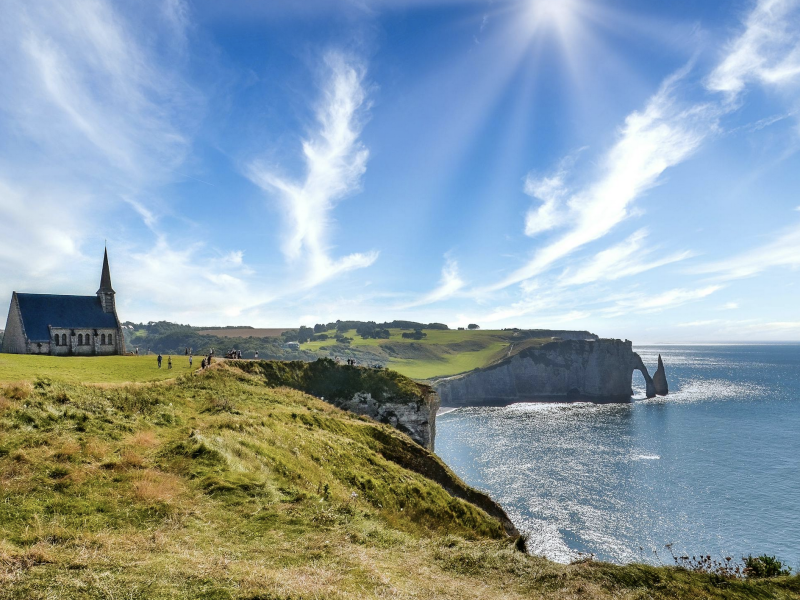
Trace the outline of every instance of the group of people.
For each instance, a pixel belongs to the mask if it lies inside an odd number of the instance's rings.
[[[242,354],[241,350],[231,349],[226,353],[225,358],[232,359],[240,359],[242,358]]]
[[[208,356],[203,358],[201,362],[201,368],[205,369],[211,365],[212,361],[213,350]],[[163,362],[163,357],[160,352],[157,356],[157,360],[158,368],[161,369]],[[167,358],[167,368],[172,369],[173,367],[171,355]],[[189,367],[192,368],[193,364],[193,354],[189,353],[188,355]]]

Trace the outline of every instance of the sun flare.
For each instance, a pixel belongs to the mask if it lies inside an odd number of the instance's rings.
[[[574,28],[575,23],[580,9],[580,0],[533,0],[529,9],[531,21],[535,29],[555,29],[562,34]]]

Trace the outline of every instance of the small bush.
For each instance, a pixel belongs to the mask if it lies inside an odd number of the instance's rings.
[[[773,556],[762,555],[758,557],[749,556],[743,558],[745,566],[744,571],[744,575],[749,578],[767,578],[790,575],[792,569],[789,567],[784,568],[782,562],[778,560]]]

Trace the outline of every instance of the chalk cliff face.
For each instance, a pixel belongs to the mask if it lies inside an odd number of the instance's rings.
[[[377,402],[370,393],[360,392],[355,394],[349,400],[331,399],[332,403],[341,408],[359,414],[368,416],[379,422],[389,424],[405,433],[415,441],[429,450],[434,451],[436,413],[440,405],[437,394],[429,387],[423,394],[422,400],[417,402],[402,399]]]
[[[564,340],[526,349],[491,366],[438,381],[435,386],[442,405],[447,407],[493,405],[504,405],[516,402],[550,398],[600,400],[627,400],[632,396],[631,382],[633,370],[641,370],[646,380],[648,398],[656,395],[653,383],[639,355],[632,351],[632,343],[627,340],[600,339],[596,340]]]

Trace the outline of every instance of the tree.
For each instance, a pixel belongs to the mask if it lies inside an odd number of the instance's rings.
[[[315,334],[327,332],[328,328],[325,324],[315,324],[314,327],[314,332]]]
[[[480,326],[478,324],[470,323],[472,324],[468,324],[468,329],[471,330],[475,330],[480,329]]]
[[[298,342],[303,343],[307,342],[314,336],[314,331],[311,327],[301,326],[298,332]]]

